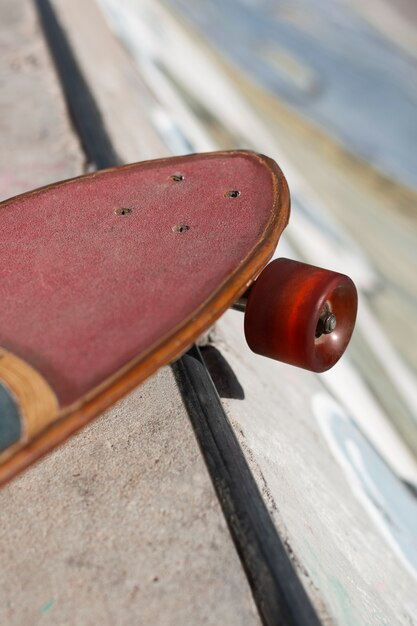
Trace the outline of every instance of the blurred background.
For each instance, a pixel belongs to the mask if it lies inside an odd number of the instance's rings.
[[[326,1],[222,0],[166,0],[156,3],[131,0],[99,0],[109,22],[139,68],[150,91],[149,118],[170,151],[174,154],[228,148],[251,148],[276,158],[288,179],[292,195],[292,219],[278,254],[293,256],[352,275],[361,292],[359,320],[349,353],[352,366],[327,375],[327,383],[356,417],[380,450],[384,450],[398,468],[403,464],[379,430],[388,421],[414,458],[417,454],[417,201],[417,9],[414,1],[373,0],[369,2]],[[415,469],[404,460],[403,476],[416,486]]]

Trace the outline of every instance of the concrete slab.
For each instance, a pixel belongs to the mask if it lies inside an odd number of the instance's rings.
[[[0,493],[0,523],[2,542],[2,566],[0,574],[0,623],[16,626],[31,624],[89,625],[186,624],[258,624],[259,620],[249,590],[176,388],[170,369],[166,368],[80,434]]]
[[[417,553],[415,549],[415,530],[417,522],[417,505],[413,496],[378,455],[346,411],[325,390],[318,376],[292,368],[249,353],[243,334],[242,323],[237,312],[228,312],[218,324],[215,345],[229,365],[244,392],[244,399],[225,397],[223,402],[250,467],[282,537],[286,544],[302,579],[323,619],[330,614],[336,624],[378,626],[385,624],[417,624],[417,604],[415,600]]]
[[[0,200],[5,199],[30,189],[83,173],[84,159],[77,137],[71,130],[71,126],[48,52],[35,15],[32,2],[5,0],[1,3],[0,38],[0,134],[1,138],[0,159]]]

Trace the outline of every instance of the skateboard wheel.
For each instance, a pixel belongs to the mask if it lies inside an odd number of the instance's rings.
[[[357,294],[355,286],[351,279],[345,275],[284,258],[280,258],[267,265],[250,289],[245,312],[245,336],[251,350],[262,355],[315,372],[323,372],[332,367],[340,358],[348,345],[355,323],[357,308]]]

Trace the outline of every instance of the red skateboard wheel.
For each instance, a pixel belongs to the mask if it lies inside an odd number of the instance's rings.
[[[256,353],[315,372],[323,372],[332,367],[340,358],[348,345],[355,323],[357,308],[357,294],[355,286],[351,279],[345,275],[284,258],[280,258],[267,265],[250,289],[245,314],[245,334],[249,347]]]

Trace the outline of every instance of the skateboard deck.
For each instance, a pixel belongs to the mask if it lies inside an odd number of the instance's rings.
[[[0,482],[8,478],[69,436],[161,367],[177,357],[241,295],[270,258],[289,217],[289,194],[283,174],[273,160],[251,153],[238,151],[158,160],[105,170],[49,186],[14,198],[0,204],[1,250],[0,351]]]
[[[0,484],[67,438],[164,365],[176,359],[236,301],[245,308],[245,334],[251,350],[319,373],[331,367],[343,353],[352,332],[356,310],[356,291],[349,277],[286,259],[275,260],[264,270],[289,219],[290,204],[288,186],[278,165],[267,157],[246,151],[232,151],[171,158],[118,167],[58,183],[0,203],[0,227],[2,231],[0,301]]]

